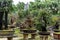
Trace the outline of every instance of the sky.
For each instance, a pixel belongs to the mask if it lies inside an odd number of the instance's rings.
[[[24,2],[26,5],[27,1],[29,4],[30,1],[34,2],[34,0],[13,0],[13,4],[15,4],[15,5],[20,2]]]

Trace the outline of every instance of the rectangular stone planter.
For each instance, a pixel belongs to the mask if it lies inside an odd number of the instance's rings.
[[[14,35],[14,31],[12,30],[0,30],[0,39],[1,37],[4,38],[4,37],[8,39],[6,40],[12,40],[14,36],[13,33]]]
[[[14,32],[13,30],[0,30],[0,36],[13,36]]]

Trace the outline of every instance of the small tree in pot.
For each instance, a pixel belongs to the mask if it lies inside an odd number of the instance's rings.
[[[50,17],[50,13],[48,13],[46,9],[41,9],[38,15],[38,21],[37,19],[38,24],[37,22],[37,28],[38,30],[44,32],[42,31],[46,32],[48,30],[46,28],[49,23],[49,20],[51,16]]]
[[[59,30],[59,26],[60,20],[59,22],[60,18],[59,20],[59,15],[52,15],[51,18],[51,24],[53,24],[53,31],[58,31]]]
[[[59,26],[59,22],[56,22],[54,28],[54,34],[53,32],[54,39],[60,40],[60,33]]]
[[[31,34],[31,39],[35,39],[36,32],[36,28],[35,30],[33,20],[31,20],[30,16],[28,16],[24,23],[25,23],[25,27],[26,28],[22,29],[24,38],[24,40],[26,39],[27,40],[28,36],[28,34]]]
[[[46,37],[47,40],[48,36],[46,36],[47,35],[51,34],[48,32],[47,31],[46,27],[47,27],[49,16],[50,18],[50,14],[44,9],[42,10],[40,10],[40,16],[39,23],[36,25],[38,25],[37,28],[39,30],[39,34],[44,36],[45,34]],[[40,37],[41,37],[41,36],[40,35]]]
[[[55,36],[57,35],[55,34],[59,32],[59,15],[52,15],[50,21],[51,19],[51,24],[49,24],[54,26],[49,27],[51,31],[54,31],[50,33],[53,33],[52,37],[53,35],[55,39],[57,37],[59,36]]]
[[[53,32],[54,39],[56,39],[60,40],[60,34],[59,25],[59,21],[56,21],[54,27],[54,34]]]

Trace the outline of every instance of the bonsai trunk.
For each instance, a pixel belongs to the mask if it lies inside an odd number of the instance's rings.
[[[54,30],[55,32],[59,32],[59,25],[57,21],[55,25],[54,28],[55,26]]]
[[[45,31],[48,31],[46,29],[47,25],[46,21],[45,23]]]
[[[7,23],[8,19],[8,12],[5,12],[5,29],[8,29],[8,21]]]
[[[4,12],[0,12],[0,30],[3,30],[3,25],[2,27],[3,19]],[[5,29],[9,28],[8,27],[7,25],[8,23],[7,22],[8,12],[5,12]]]
[[[43,26],[42,31],[48,31],[46,30],[47,24],[46,17],[44,15],[43,17],[44,25],[41,26]]]
[[[4,30],[3,29],[2,25],[3,19],[4,12],[0,12],[0,30]]]
[[[47,25],[45,21],[44,20],[45,23],[43,27],[42,25],[42,31],[46,32],[47,30],[46,29]]]
[[[42,31],[46,32],[47,31],[45,26],[42,26]]]

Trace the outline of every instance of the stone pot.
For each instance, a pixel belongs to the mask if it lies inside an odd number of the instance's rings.
[[[14,35],[14,31],[12,30],[0,30],[0,37],[1,37],[5,38],[4,37],[8,39],[6,40],[12,40],[14,36],[13,33]]]
[[[50,33],[48,32],[39,32],[39,35],[50,35]]]
[[[36,33],[37,30],[35,30],[23,29],[22,31],[25,33]]]
[[[39,32],[40,38],[42,40],[48,40],[48,36],[51,34],[48,32]]]
[[[13,30],[0,30],[0,36],[9,36],[7,37],[12,36],[13,36],[14,32]]]
[[[23,29],[22,32],[23,30],[23,36],[24,40],[27,40],[28,38],[28,34],[31,34],[31,39],[35,39],[37,29],[36,31],[35,29],[33,30],[29,29],[31,30],[27,29]]]
[[[53,36],[55,40],[60,40],[60,30],[54,30]]]
[[[53,35],[54,39],[56,39],[60,40],[60,32],[59,34],[55,33]]]

